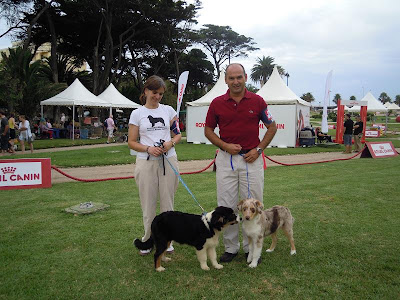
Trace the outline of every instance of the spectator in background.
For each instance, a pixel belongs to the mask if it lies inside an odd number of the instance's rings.
[[[112,140],[113,142],[113,135],[114,129],[117,129],[114,122],[113,117],[114,116],[110,114],[109,118],[106,120],[108,135],[107,144],[109,144]]]
[[[326,140],[328,142],[332,142],[331,136],[322,132],[320,128],[321,127],[316,127],[316,133],[317,139],[320,143],[321,142]]]
[[[15,126],[15,121],[14,114],[12,113],[10,113],[10,118],[8,119],[9,129],[9,144],[10,144],[9,148],[9,152],[12,154],[16,153],[15,152],[14,147],[16,135]]]
[[[345,127],[343,139],[344,140],[345,150],[343,153],[347,154],[351,153],[352,146],[352,142],[353,128],[354,123],[351,119],[351,115],[347,113],[345,116],[344,129]]]
[[[64,113],[61,114],[60,122],[61,128],[65,128],[65,126],[66,118]]]
[[[26,153],[25,152],[25,141],[27,141],[30,147],[31,153],[33,153],[33,140],[29,121],[27,120],[26,119],[25,115],[20,115],[19,118],[20,121],[19,126],[19,131],[20,133],[19,138],[21,145],[22,154]]]
[[[1,122],[0,131],[0,146],[1,155],[4,155],[7,151],[8,153],[9,145],[9,125],[8,120],[5,115],[5,113],[4,111],[0,111],[0,124]]]
[[[353,132],[354,138],[354,144],[355,148],[354,152],[358,152],[362,150],[361,137],[362,139],[363,133],[363,123],[360,116],[357,116],[356,118],[356,122],[354,126],[354,134]]]

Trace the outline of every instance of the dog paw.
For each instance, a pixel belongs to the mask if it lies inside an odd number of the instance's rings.
[[[290,254],[293,255],[297,254],[296,253],[296,250],[291,250]]]
[[[207,265],[205,266],[201,266],[202,269],[206,271],[209,271],[210,269]]]
[[[254,261],[248,266],[251,268],[256,268],[257,266],[257,261],[254,262]]]
[[[214,264],[214,268],[218,269],[222,269],[223,267],[224,266],[220,264],[216,264],[215,266]]]
[[[250,256],[247,258],[247,262],[248,264],[251,263],[252,259]]]
[[[268,249],[265,251],[269,253],[274,251],[274,249]]]
[[[162,260],[163,262],[167,262],[171,261],[171,258],[167,257],[163,257]]]
[[[160,272],[165,271],[165,268],[163,267],[159,267],[155,269],[157,270],[155,271]]]

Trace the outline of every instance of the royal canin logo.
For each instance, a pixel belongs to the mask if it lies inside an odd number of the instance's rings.
[[[4,167],[2,169],[1,167],[1,171],[4,173],[2,174],[14,174],[16,170],[16,168],[14,167]]]

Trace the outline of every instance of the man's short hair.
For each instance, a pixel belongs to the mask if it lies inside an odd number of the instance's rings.
[[[244,75],[246,75],[246,73],[245,69],[242,64],[238,63],[232,63],[228,65],[225,70],[225,77],[227,73],[229,67],[233,65],[238,65],[242,67]]]
[[[348,113],[345,115],[349,118],[351,118],[351,115]]]

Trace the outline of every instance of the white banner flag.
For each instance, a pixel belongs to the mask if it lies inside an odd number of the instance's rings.
[[[328,120],[327,112],[327,108],[330,96],[331,79],[332,77],[333,70],[332,70],[328,73],[327,77],[325,89],[325,94],[323,106],[322,122],[321,127],[321,131],[324,133],[328,133],[328,123],[327,118]]]
[[[189,71],[185,71],[180,75],[178,83],[178,88],[177,107],[177,114],[179,120],[179,114],[182,101],[184,92],[186,87],[187,82],[189,73]]]

